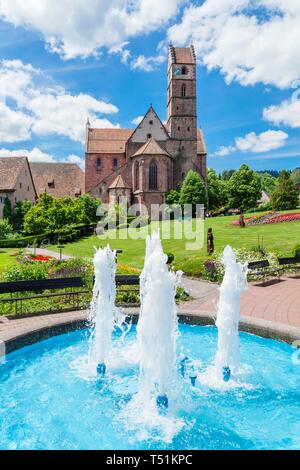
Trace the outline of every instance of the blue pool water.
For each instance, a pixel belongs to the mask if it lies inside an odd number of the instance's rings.
[[[170,394],[170,409],[163,416],[137,402],[136,395],[138,388],[138,367],[119,363],[110,373],[105,382],[86,376],[80,361],[87,353],[89,332],[84,330],[58,336],[22,349],[8,356],[6,363],[0,366],[0,449],[215,449],[300,449],[300,365],[291,359],[296,350],[283,342],[263,339],[246,333],[240,333],[242,373],[231,384],[219,386],[212,381],[206,368],[213,363],[217,342],[216,328],[182,325],[178,345],[179,354],[186,355],[196,360],[199,374],[196,387],[191,387],[189,381],[180,379],[175,383]],[[135,332],[134,327],[122,345],[115,336],[117,360],[135,344]]]

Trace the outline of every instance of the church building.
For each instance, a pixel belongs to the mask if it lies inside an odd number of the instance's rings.
[[[164,125],[151,105],[137,129],[102,129],[92,128],[88,120],[86,131],[86,156],[85,189],[90,195],[101,199],[106,203],[110,202],[115,203],[126,198],[128,204],[143,204],[150,210],[152,204],[163,204],[167,193],[183,181],[189,169],[199,173],[206,183],[206,149],[202,130],[197,127],[197,115],[196,76],[197,72],[195,51],[193,46],[186,48],[178,48],[170,45],[168,61],[167,120]]]

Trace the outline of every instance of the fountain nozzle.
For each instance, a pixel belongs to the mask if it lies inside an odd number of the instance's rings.
[[[156,401],[158,408],[162,409],[163,408],[167,409],[168,407],[168,399],[167,395],[161,395],[163,396],[158,396]]]
[[[104,363],[100,363],[97,367],[97,374],[102,377],[104,377],[106,373],[106,365]]]
[[[194,376],[190,376],[191,383],[194,388],[196,385],[197,376],[196,375]]]
[[[223,367],[223,378],[224,382],[228,382],[230,380],[231,376],[231,371],[230,367]]]

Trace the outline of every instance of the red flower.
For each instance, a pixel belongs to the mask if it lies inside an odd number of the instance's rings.
[[[40,255],[36,255],[38,256],[32,257],[32,260],[37,261],[41,261],[46,262],[51,260],[52,258],[52,257]]]
[[[270,218],[266,223],[275,223],[288,222],[300,220],[300,213],[291,213],[287,214],[275,215],[275,216]]]

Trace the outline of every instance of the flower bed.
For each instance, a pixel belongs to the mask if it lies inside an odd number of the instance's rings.
[[[267,223],[265,222],[274,216],[279,214],[273,211],[268,211],[259,214],[253,217],[248,221],[248,225],[258,224],[262,224]]]
[[[49,256],[37,255],[38,256],[33,256],[30,258],[34,261],[38,261],[47,262],[52,260],[53,258]]]
[[[285,214],[275,213],[270,212],[272,213],[266,213],[262,215],[256,217],[250,218],[245,218],[245,221],[246,225],[258,225],[278,223],[298,221],[300,221],[300,212],[296,213],[289,213]],[[239,220],[232,221],[232,225],[238,226],[239,224]]]
[[[300,222],[300,213],[291,213],[287,214],[284,214],[276,215],[264,223],[275,223],[290,222],[299,220]]]

